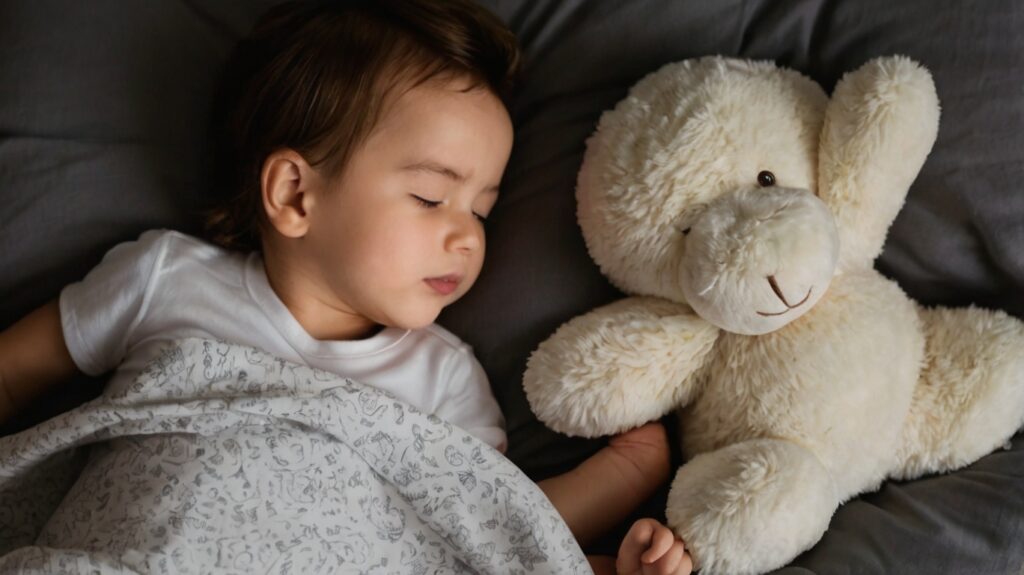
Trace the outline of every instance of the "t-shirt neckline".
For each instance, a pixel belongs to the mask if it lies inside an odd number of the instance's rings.
[[[244,277],[247,291],[256,303],[267,316],[273,326],[300,355],[321,358],[349,358],[370,355],[384,351],[399,343],[409,334],[409,330],[391,327],[385,327],[369,338],[357,340],[318,340],[311,336],[302,326],[272,288],[268,280],[261,255],[255,252],[247,258]]]

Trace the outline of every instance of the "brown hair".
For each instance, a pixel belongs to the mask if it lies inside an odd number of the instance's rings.
[[[519,65],[519,51],[513,34],[491,13],[469,0],[323,0],[285,3],[268,11],[230,56],[213,110],[216,173],[213,206],[207,213],[205,225],[207,238],[226,248],[245,251],[260,250],[260,232],[266,220],[260,195],[262,164],[270,153],[283,148],[293,149],[331,178],[339,175],[355,149],[364,142],[380,118],[384,101],[399,86],[410,88],[433,78],[464,75],[473,81],[472,87],[486,87],[506,102]]]

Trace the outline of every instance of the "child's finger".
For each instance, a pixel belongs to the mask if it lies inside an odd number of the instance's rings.
[[[692,558],[688,552],[687,553],[684,548],[684,553],[679,565],[676,570],[675,575],[690,575],[693,570],[693,562]]]
[[[674,533],[666,527],[660,525],[654,530],[649,548],[641,557],[641,561],[646,564],[652,564],[664,555],[672,546],[675,539]]]
[[[648,519],[640,519],[633,524],[621,543],[616,563],[618,572],[629,572],[638,569],[641,563],[641,553],[647,550],[657,523]]]
[[[655,565],[657,575],[677,575],[679,569],[683,562],[683,560],[686,555],[682,542],[674,540],[674,544],[666,552]]]

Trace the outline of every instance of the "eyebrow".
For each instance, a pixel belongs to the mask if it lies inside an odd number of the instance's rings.
[[[425,160],[415,163],[406,165],[402,167],[402,171],[419,172],[425,172],[438,174],[458,183],[463,183],[467,180],[467,176],[444,164],[431,160]],[[495,185],[488,187],[485,191],[498,193],[499,185]]]

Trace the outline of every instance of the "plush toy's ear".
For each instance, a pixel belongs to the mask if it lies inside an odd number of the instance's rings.
[[[839,271],[871,266],[882,249],[888,229],[902,206],[910,185],[916,177],[935,141],[938,129],[939,103],[930,73],[917,63],[905,57],[896,56],[872,60],[839,80],[827,109],[819,150],[819,194],[835,215],[840,237]]]

